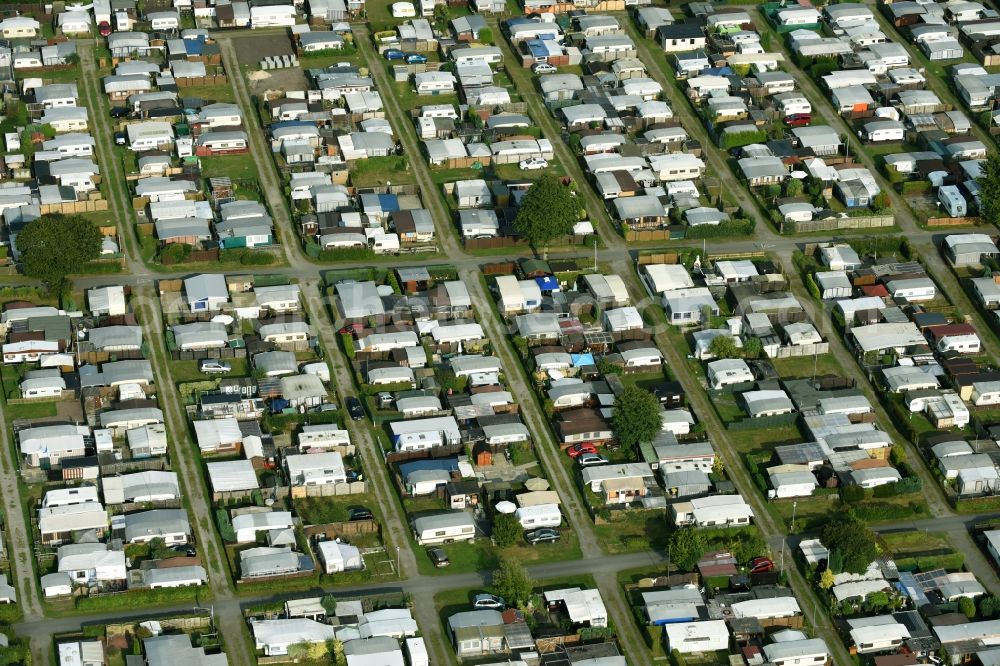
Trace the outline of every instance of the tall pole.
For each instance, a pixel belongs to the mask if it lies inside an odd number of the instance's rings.
[[[795,518],[797,505],[797,501],[793,501],[793,511],[791,521],[790,529],[790,533],[794,533],[795,529]]]

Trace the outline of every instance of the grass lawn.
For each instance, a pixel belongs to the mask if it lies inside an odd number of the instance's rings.
[[[738,431],[731,431],[731,438],[736,444],[738,450],[743,453],[763,448],[770,448],[779,444],[802,442],[802,435],[797,426],[793,425]]]
[[[424,575],[444,575],[494,570],[498,561],[496,552],[490,540],[485,538],[479,538],[471,542],[459,542],[434,546],[420,546],[411,538],[411,545],[413,549],[420,573]],[[440,548],[445,551],[451,563],[448,567],[436,568],[427,555],[427,551],[432,548]]]
[[[835,375],[839,376],[843,373],[843,369],[832,353],[815,356],[806,356],[783,359],[771,359],[772,364],[780,377],[785,379],[794,378],[810,378],[814,376]]]
[[[218,177],[229,177],[235,180],[257,180],[258,166],[250,154],[243,155],[224,155],[200,157],[203,178]]]
[[[595,526],[595,532],[602,548],[607,552],[612,554],[644,551],[652,549],[661,551],[666,549],[668,533],[666,516],[662,512],[648,511],[636,511],[612,522]]]
[[[900,531],[887,531],[880,534],[880,538],[893,555],[908,552],[941,548],[952,548],[946,536],[921,530],[902,530]]]
[[[350,508],[366,508],[372,511],[378,520],[378,506],[374,496],[370,493],[365,493],[339,497],[327,497],[303,498],[294,500],[295,510],[304,525],[322,524],[347,521]]]
[[[199,361],[169,361],[170,374],[175,383],[179,383],[226,377],[240,377],[249,375],[248,363],[245,358],[233,358],[231,359],[223,359],[224,363],[230,365],[232,371],[223,375],[211,375],[200,372],[199,367]]]
[[[209,100],[216,102],[235,102],[236,97],[231,83],[224,83],[226,84],[191,86],[179,86],[180,94],[185,97],[197,97],[208,103]]]
[[[18,419],[36,419],[50,417],[54,417],[57,412],[56,406],[58,401],[43,401],[20,404],[8,404],[6,408],[8,418],[12,421]]]
[[[413,87],[412,80],[405,83],[401,82],[395,83],[394,92],[401,108],[405,114],[407,110],[416,109],[422,106],[426,105],[449,104],[454,106],[459,103],[457,94],[421,95],[416,92]],[[389,70],[388,75],[393,76],[392,72],[391,65],[387,65]]]
[[[407,156],[389,156],[356,160],[350,163],[350,181],[356,187],[373,187],[382,186],[392,182],[399,184],[411,184],[416,182],[416,177],[410,168]]]

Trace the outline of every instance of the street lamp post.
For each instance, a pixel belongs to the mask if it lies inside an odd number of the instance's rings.
[[[193,612],[197,613],[199,611],[208,611],[210,615],[210,625],[213,631],[215,631],[214,614],[214,605],[208,607],[193,606]]]

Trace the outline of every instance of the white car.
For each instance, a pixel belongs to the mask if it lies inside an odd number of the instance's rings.
[[[545,159],[534,157],[520,161],[519,164],[520,169],[525,170],[535,170],[547,168],[548,163]]]
[[[532,66],[532,71],[536,74],[543,74],[554,73],[558,71],[556,67],[548,63],[537,63]]]

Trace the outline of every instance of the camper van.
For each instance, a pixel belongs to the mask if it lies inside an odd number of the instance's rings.
[[[469,541],[475,539],[475,524],[471,514],[461,511],[451,511],[419,517],[413,520],[413,528],[415,537],[419,545],[427,545],[447,543],[458,541]]]
[[[515,515],[519,521],[523,529],[529,530],[541,527],[558,527],[562,521],[562,517],[558,504],[539,504],[535,505],[522,507],[516,510]]]
[[[965,217],[967,214],[967,203],[957,186],[951,185],[939,187],[938,194],[938,200],[941,204],[944,210],[952,217]]]

